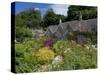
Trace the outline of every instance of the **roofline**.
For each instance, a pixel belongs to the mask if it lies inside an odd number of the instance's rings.
[[[69,23],[75,21],[80,22],[77,20],[72,20],[74,21],[69,21],[61,23],[61,24],[57,25],[57,27],[54,31],[54,32],[48,27],[47,31],[46,31],[47,33],[48,29],[52,32],[50,33],[55,33],[58,29],[58,27],[61,27],[63,31],[64,30],[63,26],[61,25],[65,23]],[[95,20],[97,20],[97,18],[93,18],[93,19],[84,20],[80,20],[82,21]]]
[[[63,25],[58,25],[57,30],[56,28],[55,33],[58,29],[59,26],[60,28],[61,26],[62,30],[64,30],[62,26]]]

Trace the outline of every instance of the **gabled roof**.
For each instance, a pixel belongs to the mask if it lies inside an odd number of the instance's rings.
[[[62,23],[62,25],[64,29],[65,32],[68,28],[68,30],[77,31],[78,29],[78,21],[76,19],[75,21],[71,21]]]
[[[96,30],[97,26],[97,19],[87,19],[89,20],[84,20],[78,21],[78,20],[66,22],[62,23],[62,24],[64,31],[69,30],[75,31],[86,32],[91,32],[94,27]]]
[[[58,27],[57,25],[52,25],[47,28],[50,29],[51,32],[54,33],[55,33],[55,32]]]
[[[76,20],[62,23],[58,25],[52,25],[47,28],[50,29],[51,32],[54,33],[58,30],[58,27],[62,27],[60,28],[63,29],[64,32],[69,31],[74,31],[87,32],[91,32],[93,28],[96,30],[97,30],[97,19],[90,19],[86,20],[82,20],[80,21]]]

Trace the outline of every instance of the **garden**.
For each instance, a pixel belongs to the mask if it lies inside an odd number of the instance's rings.
[[[46,36],[43,36],[41,37],[30,39],[22,43],[17,43],[15,44],[16,54],[16,72],[22,73],[27,72],[38,72],[53,71],[70,70],[87,69],[92,68],[96,68],[97,66],[97,50],[94,45],[88,44],[84,44],[86,45],[82,46],[79,44],[74,44],[73,42],[66,40],[60,40],[44,37]]]

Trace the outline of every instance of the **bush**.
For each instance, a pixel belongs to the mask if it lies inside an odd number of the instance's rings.
[[[25,27],[16,27],[16,40],[19,42],[23,42],[27,37],[27,39],[32,38],[32,33],[30,29]]]
[[[76,45],[72,46],[70,51],[66,52],[64,55],[64,69],[67,69],[65,70],[70,69],[83,69],[94,68],[98,67],[95,65],[97,65],[97,61],[96,57],[97,59],[96,54],[97,56],[96,50],[92,49],[91,50],[87,49],[84,47],[83,48],[79,45]]]
[[[65,51],[64,50],[68,48],[70,44],[69,42],[64,40],[59,40],[61,41],[57,41],[53,46],[53,50],[58,54],[63,54],[61,53]]]
[[[83,46],[82,46],[78,44],[74,44],[69,42],[70,41],[63,40],[57,41],[55,44],[54,43],[52,48],[46,47],[42,47],[44,46],[44,42],[45,38],[43,37],[39,37],[41,38],[36,38],[35,40],[35,38],[31,40],[28,40],[26,41],[21,44],[15,44],[16,54],[16,72],[22,73],[27,72],[48,71],[53,71],[64,70],[81,69],[96,68],[97,66],[97,48],[96,48],[92,45],[88,44],[90,45],[87,44]],[[63,55],[62,58],[62,62],[58,64],[56,62],[54,65],[52,60],[54,60],[55,53],[53,53],[56,52],[56,55],[59,56]],[[54,52],[53,51],[54,49]]]
[[[25,53],[25,48],[23,44],[17,44],[15,45],[16,57],[23,57],[24,51]]]
[[[21,73],[28,72],[37,71],[35,70],[39,68],[35,68],[39,65],[36,63],[38,63],[35,56],[32,54],[36,53],[33,51],[34,44],[33,40],[29,40],[27,41],[26,41],[22,44],[17,44],[15,45],[16,53],[16,72],[19,73],[17,72]]]
[[[39,50],[36,55],[37,59],[40,64],[44,64],[50,62],[54,57],[54,52],[47,47],[46,47],[39,49]]]
[[[33,50],[37,50],[44,46],[44,39],[46,38],[42,37],[37,38],[33,39],[33,44],[34,42],[33,49]]]

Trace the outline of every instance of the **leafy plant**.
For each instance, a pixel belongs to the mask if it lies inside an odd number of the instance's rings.
[[[85,44],[87,45],[82,46],[78,44],[74,44],[69,42],[71,41],[62,40],[58,40],[55,44],[54,43],[52,48],[46,47],[44,47],[44,43],[45,37],[41,37],[39,38],[35,38],[30,40],[26,40],[26,41],[20,44],[15,44],[16,54],[16,72],[20,73],[29,72],[37,72],[42,71],[40,72],[49,71],[57,71],[64,70],[81,69],[96,68],[97,66],[97,49],[90,44]],[[55,58],[55,52],[57,56],[58,55],[63,55],[62,58],[62,62],[58,64],[57,63],[53,64],[54,56]]]
[[[53,50],[58,54],[62,54],[60,53],[64,52],[65,49],[69,47],[70,43],[69,42],[64,40],[59,40],[61,41],[57,41],[53,46]]]
[[[16,53],[16,57],[23,57],[24,51],[25,53],[25,49],[23,44],[16,44],[15,47]]]
[[[96,61],[97,63],[96,56],[96,50],[92,49],[91,50],[84,48],[83,48],[79,45],[76,45],[72,46],[71,50],[65,53],[64,56],[64,69],[82,69],[95,68],[96,66]],[[95,64],[94,65],[94,63],[95,63]]]
[[[23,42],[26,38],[29,39],[27,38],[32,38],[32,33],[30,29],[29,28],[16,26],[16,40],[19,42]]]

